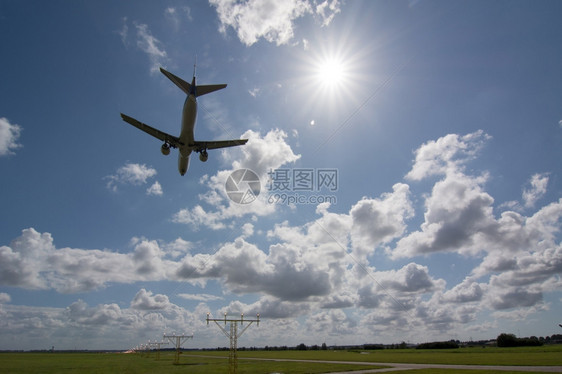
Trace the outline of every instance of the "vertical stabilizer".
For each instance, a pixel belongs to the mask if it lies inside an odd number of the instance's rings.
[[[196,85],[196,75],[195,77],[196,69],[196,64],[194,64],[194,73],[191,85],[179,77],[169,72],[162,68],[159,70],[183,91],[188,95],[192,94],[196,96],[200,96],[225,88],[228,84],[202,85]]]

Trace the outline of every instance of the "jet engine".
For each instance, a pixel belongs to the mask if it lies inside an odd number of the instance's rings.
[[[170,153],[170,145],[166,143],[164,143],[161,147],[161,153],[164,155],[169,155]]]
[[[199,157],[200,161],[205,162],[208,160],[208,153],[205,151],[201,151],[199,155]]]

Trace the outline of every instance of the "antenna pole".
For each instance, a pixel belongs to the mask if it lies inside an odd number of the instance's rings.
[[[175,365],[179,364],[179,358],[181,353],[180,348],[181,350],[181,345],[189,338],[193,339],[193,335],[190,336],[186,335],[168,335],[164,334],[163,338],[169,340],[171,344],[175,345],[176,351],[174,363]]]
[[[196,75],[196,70],[197,60],[197,56],[196,54],[195,59],[193,74],[193,77],[197,76]]]
[[[160,360],[160,350],[162,345],[165,345],[169,343],[164,341],[160,342],[150,342],[150,340],[148,344],[150,348],[151,347],[156,347],[157,349],[157,356],[156,360]]]
[[[237,339],[242,336],[252,323],[255,322],[257,326],[259,326],[260,318],[259,312],[257,315],[257,319],[244,319],[244,314],[241,314],[241,319],[228,319],[225,312],[224,318],[218,319],[210,318],[210,313],[207,313],[206,321],[208,326],[210,321],[214,322],[229,340],[230,342],[229,365],[229,374],[236,374],[237,370]],[[238,333],[238,324],[239,322],[242,326],[244,322],[248,322],[247,326]],[[218,322],[224,322],[225,327],[228,321],[229,324],[229,331]]]

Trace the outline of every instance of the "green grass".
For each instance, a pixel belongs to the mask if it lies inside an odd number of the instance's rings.
[[[479,365],[505,365],[528,366],[562,366],[562,345],[550,345],[539,347],[526,347],[504,348],[491,347],[485,348],[478,347],[440,350],[423,350],[409,349],[360,351],[239,351],[239,357],[280,358],[318,360],[372,362],[421,363]],[[224,352],[208,352],[215,355],[224,355]]]
[[[156,361],[156,356],[145,357],[135,354],[124,354],[110,353],[106,354],[86,353],[0,353],[0,373],[5,374],[127,374],[191,373],[190,374],[229,373],[228,360],[221,357],[195,357],[187,355],[181,355],[179,365],[173,365],[174,353],[161,353],[161,359]],[[288,362],[238,360],[238,374],[261,373],[283,373],[310,374],[367,369],[373,369],[381,366],[342,364],[299,363]]]

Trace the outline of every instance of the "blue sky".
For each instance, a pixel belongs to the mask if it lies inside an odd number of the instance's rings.
[[[172,332],[195,334],[187,346],[214,347],[229,344],[217,328],[205,324],[205,315],[261,315],[263,323],[247,331],[238,344],[249,346],[313,344],[414,343],[433,340],[493,338],[503,332],[541,336],[558,333],[562,307],[561,182],[562,93],[562,27],[559,21],[562,5],[559,1],[343,1],[299,0],[272,2],[211,0],[207,1],[73,1],[0,1],[0,37],[2,52],[0,75],[0,204],[3,218],[0,230],[0,349],[125,349]],[[157,70],[161,66],[187,80],[191,78],[196,55],[199,84],[228,83],[227,89],[200,98],[195,138],[202,140],[249,138],[244,147],[210,151],[206,164],[193,157],[189,172],[182,178],[177,171],[177,152],[163,157],[160,142],[120,120],[120,111],[172,134],[179,134],[184,94]],[[250,169],[260,178],[261,194],[249,204],[236,204],[226,193],[225,182],[234,170]],[[288,176],[286,191],[270,187],[283,175]],[[317,176],[326,170],[334,184],[322,184]]]

